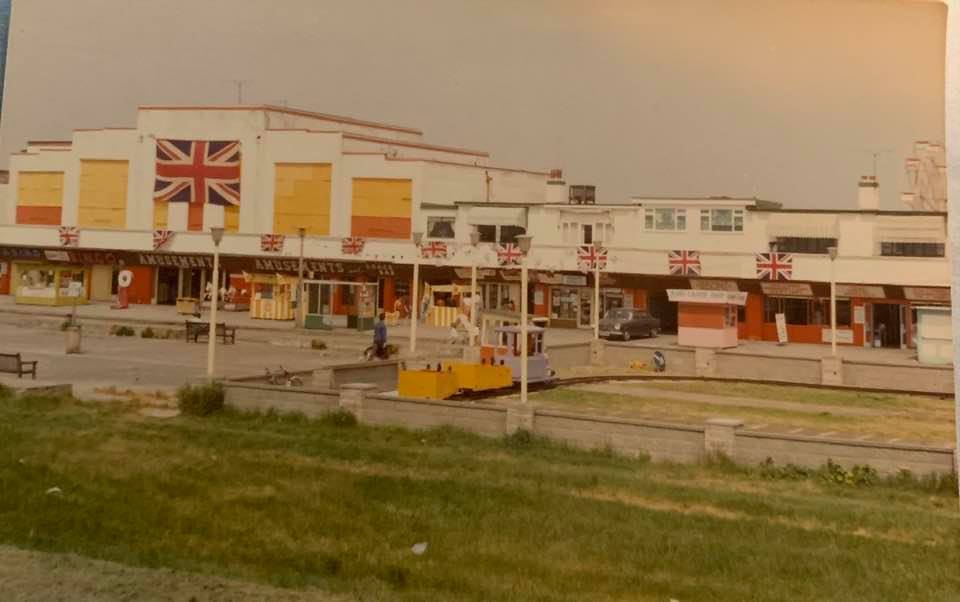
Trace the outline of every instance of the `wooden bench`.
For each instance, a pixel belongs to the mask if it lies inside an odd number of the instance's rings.
[[[36,375],[37,361],[23,361],[20,353],[16,354],[0,354],[0,372],[16,373],[20,379],[24,374],[30,374],[35,381]]]
[[[187,320],[185,324],[186,341],[199,342],[200,336],[209,337],[209,322],[197,322]],[[236,327],[229,327],[224,323],[216,323],[216,336],[219,337],[223,344],[235,344],[235,339]]]

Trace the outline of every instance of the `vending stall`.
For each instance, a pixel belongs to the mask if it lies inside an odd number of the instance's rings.
[[[667,289],[669,301],[678,303],[678,344],[684,346],[714,348],[729,348],[738,346],[738,333],[737,322],[738,308],[745,305],[747,298],[747,292],[682,289]]]

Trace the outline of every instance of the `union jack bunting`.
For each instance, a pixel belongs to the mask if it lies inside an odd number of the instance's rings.
[[[577,258],[578,264],[581,270],[586,270],[605,269],[607,264],[607,250],[602,247],[597,247],[593,245],[584,245],[577,248]]]
[[[264,252],[281,252],[284,244],[285,236],[281,234],[263,234],[261,237],[261,250]]]
[[[198,141],[157,139],[156,160],[155,200],[159,202],[183,202],[189,204],[188,230],[202,230],[203,206],[208,203],[223,206],[240,206],[240,184],[241,164],[240,141]]]
[[[421,253],[424,258],[446,258],[448,254],[448,248],[446,243],[435,241],[421,245]]]
[[[688,276],[700,276],[702,271],[700,256],[698,251],[678,250],[669,251],[668,260],[669,274],[673,275]]]
[[[793,258],[792,254],[786,253],[760,253],[756,255],[756,261],[757,277],[762,280],[792,280]]]
[[[360,237],[347,237],[342,239],[342,254],[358,255],[363,251],[365,240]]]
[[[496,251],[498,263],[501,266],[505,266],[520,265],[523,254],[519,247],[512,243],[506,243],[508,244],[497,245]]]
[[[78,246],[79,238],[79,231],[77,227],[69,226],[59,227],[59,238],[61,246],[71,246],[73,247]]]
[[[174,232],[171,230],[153,230],[153,249],[158,250],[163,247],[173,238]]]

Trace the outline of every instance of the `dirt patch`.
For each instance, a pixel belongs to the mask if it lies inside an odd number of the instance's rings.
[[[316,591],[297,591],[164,569],[147,569],[130,567],[110,562],[89,559],[70,554],[53,554],[27,551],[0,545],[0,598],[6,601],[19,602],[43,601],[48,602],[108,602],[129,600],[219,602],[234,601],[331,602],[350,599]]]

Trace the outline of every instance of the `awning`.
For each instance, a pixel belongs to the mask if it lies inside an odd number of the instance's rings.
[[[771,213],[768,225],[768,235],[772,238],[838,238],[837,231],[836,216],[828,214],[802,213]]]
[[[881,242],[926,243],[946,243],[945,219],[940,216],[912,216],[895,218],[882,215],[878,220],[876,234],[877,240]]]
[[[471,206],[468,213],[467,220],[470,225],[509,225],[518,226],[526,228],[527,222],[527,209],[523,207],[489,207]]]

